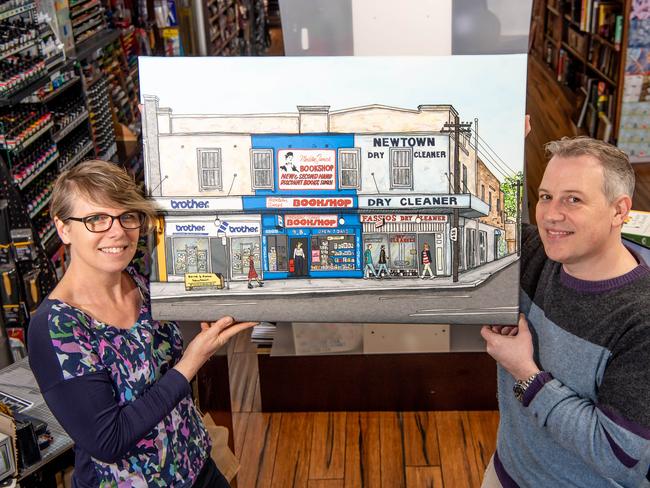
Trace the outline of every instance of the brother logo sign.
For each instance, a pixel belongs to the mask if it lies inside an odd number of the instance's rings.
[[[176,232],[205,232],[205,225],[200,225],[190,224],[182,225],[176,224],[175,226]]]
[[[209,209],[209,201],[207,200],[186,199],[184,200],[171,200],[171,209]]]
[[[229,233],[234,234],[255,234],[259,233],[259,229],[257,226],[241,225],[230,225],[228,228]]]

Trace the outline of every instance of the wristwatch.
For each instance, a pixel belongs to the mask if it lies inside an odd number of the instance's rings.
[[[533,382],[543,371],[539,371],[528,378],[524,380],[517,380],[513,387],[513,392],[515,397],[519,402],[523,402],[524,394],[528,388]]]

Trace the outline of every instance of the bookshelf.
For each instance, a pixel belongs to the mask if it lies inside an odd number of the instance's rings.
[[[562,88],[573,109],[571,117],[576,132],[612,142],[617,140],[623,91],[622,82],[625,71],[626,31],[631,0],[544,0],[535,3],[533,30],[533,53]]]

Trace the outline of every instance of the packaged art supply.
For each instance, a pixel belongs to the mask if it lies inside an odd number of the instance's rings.
[[[33,261],[36,257],[36,251],[34,246],[32,230],[28,228],[19,228],[10,230],[11,239],[13,244],[15,255],[17,261]]]
[[[30,315],[35,311],[41,301],[40,284],[39,280],[40,270],[36,269],[26,273],[23,277],[23,282],[25,294],[25,302]]]
[[[26,336],[24,327],[16,326],[18,327],[11,327],[7,328],[7,333],[10,347],[11,351],[14,361],[17,361],[27,356],[26,341]]]
[[[8,208],[8,200],[0,200],[0,265],[5,265],[11,263],[11,241],[9,229]]]
[[[3,306],[3,307],[12,306],[19,306],[19,290],[18,285],[17,270],[14,265],[4,265],[0,267],[0,300]]]

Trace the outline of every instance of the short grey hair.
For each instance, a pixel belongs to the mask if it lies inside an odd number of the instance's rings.
[[[549,160],[555,156],[566,158],[570,157],[591,156],[598,160],[603,169],[603,193],[610,202],[623,195],[633,196],[635,185],[635,174],[627,154],[615,146],[603,141],[584,136],[572,137],[574,138],[565,137],[559,140],[549,142],[544,146]]]

